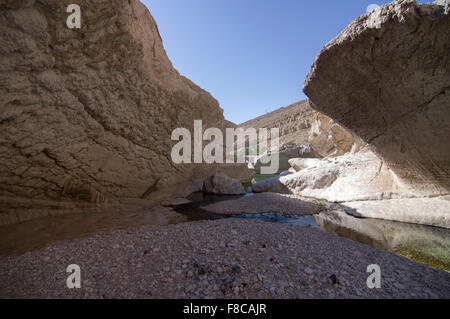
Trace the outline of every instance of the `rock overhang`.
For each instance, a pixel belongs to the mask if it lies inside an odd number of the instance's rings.
[[[323,48],[315,60],[303,88],[314,109],[325,114],[360,137],[378,154],[403,182],[413,185],[425,195],[441,195],[450,192],[450,105],[450,39],[447,32],[450,28],[449,1],[444,1],[427,4],[418,4],[412,0],[399,0],[385,5],[352,21],[349,26]]]

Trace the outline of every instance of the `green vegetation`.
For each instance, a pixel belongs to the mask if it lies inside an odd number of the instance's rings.
[[[428,246],[426,251],[422,251],[415,249],[402,248],[394,252],[399,255],[415,261],[424,264],[426,264],[432,267],[443,270],[450,271],[450,257],[448,253],[437,248],[434,249]]]

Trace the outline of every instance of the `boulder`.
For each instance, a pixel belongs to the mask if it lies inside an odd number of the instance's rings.
[[[222,195],[240,195],[247,194],[243,186],[238,180],[231,178],[222,172],[218,172],[209,177],[204,181],[203,186],[203,192],[211,194]]]
[[[317,166],[320,162],[321,164],[321,159],[301,158],[294,158],[289,160],[289,163],[291,167],[292,168],[297,172],[309,167],[313,166]]]
[[[408,183],[402,183],[388,166],[368,148],[364,147],[359,153],[350,153],[334,158],[328,158],[320,160],[304,159],[295,159],[291,162],[303,161],[307,164],[298,163],[296,167],[301,169],[294,174],[278,177],[277,182],[296,195],[323,199],[333,202],[341,203],[349,208],[349,212],[358,217],[383,219],[434,226],[445,228],[450,228],[450,203],[449,196],[441,196],[430,198],[423,198],[421,189]],[[277,185],[277,189],[283,189],[282,186]]]
[[[399,184],[394,173],[385,165],[383,161],[367,148],[365,148],[356,154],[348,153],[342,156],[334,158],[328,158],[320,160],[304,159],[296,159],[307,163],[299,163],[299,171],[294,174],[280,177],[280,182],[297,195],[320,198],[335,202],[390,199],[394,198],[413,197],[418,195],[417,191],[408,187],[407,185]]]
[[[378,154],[399,183],[410,184],[421,196],[436,196],[448,194],[450,190],[450,67],[450,43],[448,33],[450,29],[449,2],[439,1],[434,3],[420,4],[413,0],[398,0],[380,7],[356,19],[339,35],[325,46],[317,57],[305,82],[304,91],[309,98],[313,108],[329,117],[358,136]]]

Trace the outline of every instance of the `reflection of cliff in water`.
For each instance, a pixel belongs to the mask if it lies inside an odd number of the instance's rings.
[[[330,213],[323,213],[313,216],[322,229],[340,236],[381,249],[390,251],[409,258],[432,266],[450,271],[450,230],[441,228],[383,220],[355,218],[342,212],[334,212]]]

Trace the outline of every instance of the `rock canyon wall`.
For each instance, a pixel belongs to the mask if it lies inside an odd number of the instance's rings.
[[[343,32],[324,47],[316,59],[304,86],[304,91],[310,99],[313,108],[327,115],[343,126],[349,129],[371,146],[372,150],[381,157],[399,183],[408,188],[411,195],[418,196],[438,196],[450,193],[450,41],[449,32],[450,28],[449,1],[441,1],[430,4],[419,4],[410,0],[400,0],[383,6],[354,20]]]
[[[145,6],[137,0],[77,0],[81,8],[82,24],[80,29],[69,29],[65,23],[69,14],[65,10],[71,2],[58,0],[34,1],[1,0],[0,5],[0,191],[1,212],[6,222],[22,219],[16,213],[30,207],[43,206],[38,215],[44,212],[47,205],[60,210],[59,201],[99,203],[127,199],[158,200],[201,187],[192,185],[193,180],[198,183],[220,168],[212,165],[174,165],[170,157],[172,146],[171,136],[173,129],[181,127],[193,130],[194,120],[202,119],[204,126],[222,128],[226,127],[222,109],[213,97],[176,71],[166,55],[157,25]],[[243,180],[249,179],[246,166],[232,166],[222,167],[230,176]],[[71,209],[74,205],[62,206]]]
[[[279,128],[280,132],[280,146],[286,143],[293,143],[297,145],[307,144],[309,134],[316,112],[309,106],[308,101],[304,100],[276,110],[241,124],[237,126],[244,129],[251,128],[265,128],[269,129],[274,128]]]
[[[280,169],[284,170],[289,168],[288,159],[299,157],[308,158],[315,158],[334,157],[342,155],[348,152],[357,152],[363,144],[362,140],[327,116],[312,109],[308,100],[304,100],[285,107],[283,107],[272,112],[239,125],[238,127],[243,129],[254,128],[265,128],[269,129],[278,128],[280,133],[279,143],[280,163]],[[262,165],[256,163],[255,167],[257,168]],[[269,136],[269,146],[271,140]]]
[[[417,5],[416,1],[400,0],[383,6],[354,20],[341,34],[325,46],[317,57],[305,82],[304,91],[308,96],[312,107],[323,114],[318,115],[310,136],[316,145],[323,145],[326,152],[340,145],[333,154],[342,156],[320,160],[295,159],[291,162],[297,172],[278,178],[281,184],[298,195],[311,196],[345,204],[353,215],[359,216],[394,220],[450,228],[450,114],[450,15],[450,1],[438,1],[434,3]],[[348,128],[351,134],[341,131],[342,127]],[[328,146],[326,140],[336,141]],[[333,127],[340,128],[337,132]]]
[[[298,157],[288,161],[292,169],[280,175],[252,186],[254,192],[290,192],[298,195],[319,198],[344,204],[352,214],[358,216],[387,219],[450,228],[450,105],[450,19],[449,15],[450,1],[438,1],[434,3],[418,5],[414,0],[399,0],[383,6],[354,20],[343,32],[324,47],[317,57],[304,84],[304,91],[308,96],[310,106],[316,111],[309,114],[311,127],[307,135],[307,143],[313,148],[316,159]],[[300,134],[300,138],[305,142],[305,134]]]

